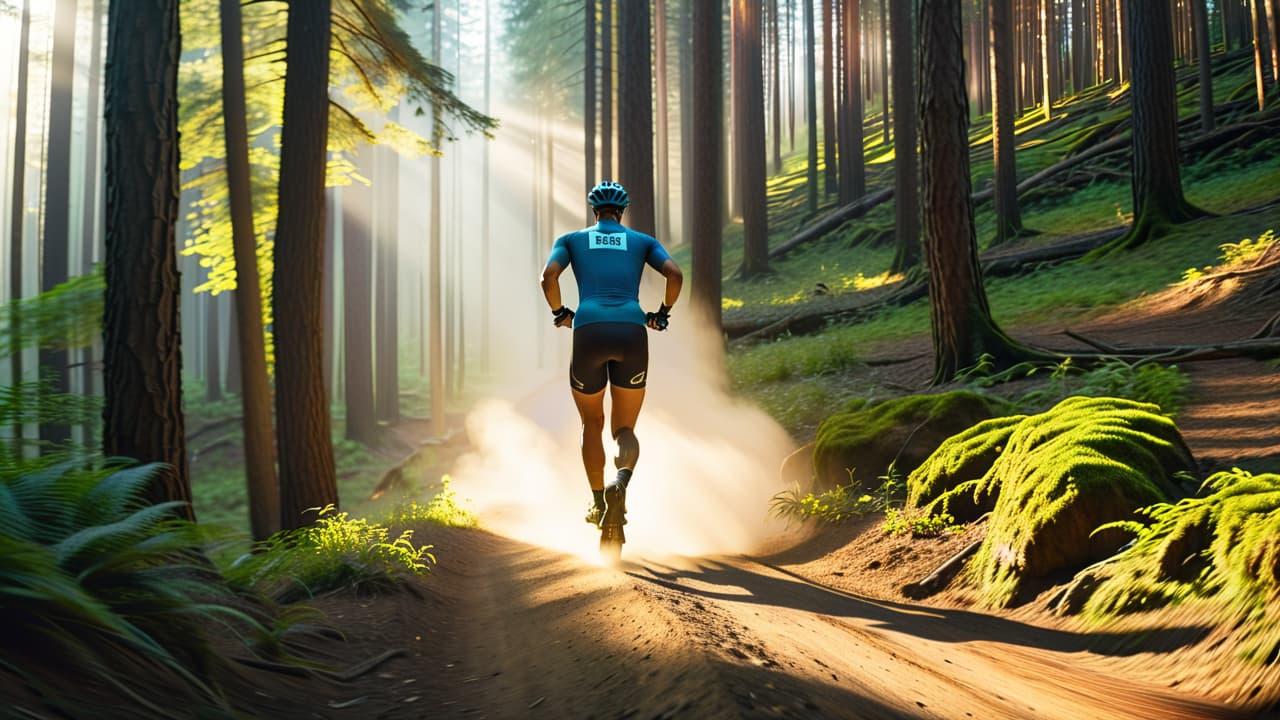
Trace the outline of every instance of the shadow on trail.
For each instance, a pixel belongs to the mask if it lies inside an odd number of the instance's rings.
[[[1108,656],[1127,656],[1149,651],[1193,644],[1205,638],[1212,628],[1205,626],[1184,626],[1123,632],[1076,632],[1039,627],[1003,617],[971,611],[873,599],[821,585],[777,566],[761,565],[778,575],[757,572],[721,561],[690,559],[691,570],[651,564],[626,570],[632,577],[685,593],[717,600],[751,603],[824,615],[868,621],[870,626],[938,642],[959,643],[986,641],[1017,645],[1065,653],[1085,651]]]

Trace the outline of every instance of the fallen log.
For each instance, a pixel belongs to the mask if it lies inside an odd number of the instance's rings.
[[[818,239],[833,231],[846,222],[857,218],[891,198],[893,194],[893,188],[888,188],[866,195],[852,203],[839,207],[827,215],[802,229],[790,239],[775,247],[769,251],[769,260],[775,260],[783,256],[801,244]]]
[[[907,304],[927,295],[927,282],[918,281],[881,292],[859,293],[842,302],[837,298],[816,307],[811,305],[779,318],[741,322],[725,322],[723,328],[729,339],[746,343],[772,339],[785,334],[809,334],[817,331],[834,321],[851,321],[877,312],[883,308]],[[1116,227],[1017,252],[1002,251],[983,255],[990,259],[980,258],[985,277],[999,277],[1019,274],[1025,267],[1065,261],[1081,257],[1124,233],[1128,227]]]

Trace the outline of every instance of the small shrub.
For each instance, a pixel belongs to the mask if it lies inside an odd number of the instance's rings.
[[[1183,282],[1193,282],[1214,271],[1223,271],[1241,267],[1252,263],[1263,255],[1276,240],[1275,230],[1267,230],[1255,240],[1246,238],[1234,243],[1226,243],[1218,246],[1222,252],[1218,266],[1206,266],[1202,268],[1190,268],[1183,272],[1182,278]]]
[[[453,527],[473,528],[478,526],[478,518],[474,512],[458,504],[456,491],[452,489],[450,476],[446,475],[442,477],[440,490],[425,504],[421,504],[416,501],[411,501],[395,508],[388,517],[387,524],[401,526],[424,522]]]
[[[776,517],[804,519],[815,518],[833,524],[841,524],[852,518],[864,516],[869,513],[889,510],[901,503],[901,492],[904,486],[900,474],[891,466],[889,471],[880,477],[881,483],[873,495],[860,491],[861,483],[854,480],[854,469],[847,469],[850,483],[816,494],[809,492],[802,495],[798,487],[778,493],[771,500],[771,512]]]
[[[327,592],[348,588],[360,590],[392,588],[407,577],[423,575],[435,561],[431,545],[415,546],[412,541],[413,529],[406,529],[393,539],[388,528],[361,518],[354,518],[329,506],[315,511],[319,514],[315,525],[275,535],[265,543],[262,552],[248,557],[228,570],[228,577],[236,586],[258,590],[285,604]]]
[[[937,537],[945,533],[959,532],[963,530],[963,526],[957,523],[950,514],[944,513],[934,515],[889,507],[886,511],[886,516],[881,528],[886,534],[895,535],[910,533],[913,537],[920,538]]]
[[[1119,359],[1109,360],[1086,371],[1069,357],[1052,367],[1048,384],[1024,395],[1014,403],[1025,411],[1031,412],[1043,410],[1070,396],[1097,397],[1113,397],[1158,405],[1165,414],[1173,417],[1185,404],[1191,380],[1175,366],[1167,366],[1151,363],[1129,363]]]

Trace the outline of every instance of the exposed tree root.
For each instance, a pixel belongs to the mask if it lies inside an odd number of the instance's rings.
[[[1213,360],[1232,358],[1271,359],[1280,357],[1280,337],[1256,337],[1217,343],[1163,346],[1117,347],[1065,329],[1062,334],[1089,345],[1109,357],[1142,364],[1149,362],[1171,363]],[[1275,317],[1268,326],[1275,322]]]
[[[902,587],[901,591],[904,596],[911,599],[922,599],[933,595],[945,588],[964,566],[968,559],[974,555],[981,546],[983,541],[978,540],[965,547],[946,561],[927,577],[917,582],[910,583]]]
[[[338,682],[350,682],[375,669],[389,660],[399,656],[408,654],[404,648],[395,648],[373,657],[342,671],[332,671],[312,668],[295,664],[277,662],[254,658],[237,657],[233,658],[238,663],[257,669],[299,677],[316,677]]]

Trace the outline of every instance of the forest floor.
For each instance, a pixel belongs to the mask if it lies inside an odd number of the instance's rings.
[[[981,523],[933,540],[886,535],[872,516],[845,525],[795,528],[750,556],[661,559],[629,556],[615,569],[480,530],[421,528],[441,558],[429,576],[390,596],[331,595],[312,602],[346,637],[321,651],[344,665],[400,648],[405,652],[348,683],[299,682],[260,686],[251,704],[274,716],[387,718],[438,717],[481,718],[546,717],[617,718],[1198,718],[1279,717],[1280,669],[1246,663],[1222,639],[1211,612],[1182,607],[1153,612],[1099,628],[1046,611],[1044,596],[1007,612],[976,612],[964,591],[952,589],[923,602],[906,600],[900,591],[985,532]],[[1280,378],[1273,364],[1236,359],[1185,364],[1192,387],[1178,424],[1205,472],[1241,464],[1256,471],[1280,469]],[[1227,302],[1190,302],[1173,289],[1074,325],[1070,329],[1113,344],[1170,344],[1235,339],[1254,332],[1275,308],[1242,308]],[[932,372],[928,337],[922,336],[869,351],[868,357],[920,357],[905,363],[860,365],[869,382],[923,388]],[[1056,324],[1043,323],[1011,329],[1021,340],[1064,349],[1077,347]],[[594,535],[584,527],[582,543],[594,543]]]

